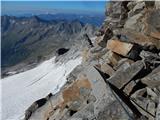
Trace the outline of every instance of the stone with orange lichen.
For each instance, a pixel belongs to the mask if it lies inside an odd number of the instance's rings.
[[[82,88],[91,89],[91,85],[88,79],[86,78],[84,79],[78,80],[76,81],[71,85],[67,88],[63,90],[62,94],[63,98],[63,101],[60,106],[62,110],[64,109],[67,104],[67,103],[75,101],[81,98],[80,89]]]
[[[109,40],[107,43],[107,49],[108,49],[118,54],[125,56],[129,53],[133,46],[133,44],[119,41],[120,40]]]

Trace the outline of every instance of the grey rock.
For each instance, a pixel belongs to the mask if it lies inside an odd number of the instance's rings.
[[[86,120],[85,119],[87,120],[93,116],[94,116],[94,107],[93,103],[86,105],[85,107],[74,114],[69,120],[80,120],[78,119],[82,120]]]
[[[159,101],[156,112],[156,120],[160,120],[160,98],[159,96]]]
[[[79,73],[80,74],[82,71],[83,73],[84,66],[83,65],[79,65],[75,68],[74,69],[66,78],[67,79],[67,83],[72,83],[72,81],[76,80]]]
[[[134,14],[133,10],[130,10],[128,13],[128,18],[132,17]]]
[[[91,54],[92,53],[101,52],[103,48],[99,46],[97,46],[90,49]]]
[[[71,110],[78,111],[82,105],[83,104],[82,101],[78,100],[77,100],[73,102],[72,102],[70,106],[69,105],[69,110]]]
[[[160,9],[160,1],[155,1],[155,5],[156,9]]]
[[[158,95],[151,89],[147,87],[147,94],[150,98],[150,99],[156,103],[158,103]]]
[[[128,66],[128,64],[126,67],[125,63],[123,68],[123,66],[116,71],[114,75],[109,78],[108,80],[117,87],[120,88],[122,87],[128,82],[137,74],[141,71],[144,66],[142,61],[138,61],[134,63]]]
[[[128,120],[129,118],[127,114],[126,114],[124,110],[121,106],[118,101],[112,101],[114,102],[110,103],[110,105],[104,107],[104,109],[100,109],[102,110],[98,113],[97,117],[97,120]]]
[[[147,89],[145,88],[138,90],[130,96],[133,98],[138,99],[146,94],[144,93],[147,93]]]
[[[157,37],[155,38],[160,39],[159,35],[160,36],[159,31],[160,33],[160,31],[159,27],[160,29],[160,21],[159,23],[160,19],[160,10],[158,9],[156,10],[152,10],[147,18],[147,22],[148,26],[147,30],[148,34],[149,34],[153,37]]]
[[[136,4],[136,2],[134,1],[132,1],[128,3],[127,6],[129,10],[132,10]]]
[[[140,31],[140,26],[136,25],[138,24],[138,20],[144,15],[142,13],[138,13],[140,14],[137,14],[129,18],[126,22],[124,26],[124,28],[131,29],[131,30]]]
[[[143,10],[145,6],[145,2],[139,2],[134,6],[133,11],[134,12],[132,13],[137,14]]]
[[[153,8],[155,5],[155,1],[145,1],[145,7],[148,8]]]
[[[84,97],[85,98],[89,97],[90,93],[91,93],[91,89],[84,88],[80,88],[80,95]]]
[[[152,88],[160,86],[160,66],[158,67],[151,72],[150,74],[145,77],[140,80],[149,87]]]
[[[155,116],[156,110],[156,108],[155,110],[156,106],[154,102],[153,101],[149,101],[148,103],[147,110],[149,112],[153,115]],[[148,120],[154,120],[156,119],[152,116],[148,114]]]
[[[107,28],[104,35],[101,39],[101,41],[97,44],[102,47],[106,47],[107,41],[112,38],[113,34],[113,31],[109,28]]]
[[[100,75],[96,69],[90,66],[89,66],[87,70],[86,69],[87,76],[89,79],[92,85],[92,94],[95,96],[96,100],[94,104],[94,114],[98,114],[99,111],[105,107],[105,105],[107,105],[114,100],[113,96],[109,88],[108,86],[107,88],[107,86],[103,79]]]

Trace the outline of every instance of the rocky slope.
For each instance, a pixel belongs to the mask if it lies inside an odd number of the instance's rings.
[[[111,1],[107,4],[106,13],[106,19],[100,30],[97,33],[96,40],[89,46],[84,48],[82,53],[83,63],[77,67],[69,74],[67,83],[61,88],[60,92],[54,95],[50,94],[46,97],[42,98],[48,102],[44,102],[40,99],[34,102],[26,111],[25,116],[25,120],[91,120],[131,120],[129,119],[138,120],[160,120],[160,98],[160,47],[160,1]]]
[[[82,39],[83,41],[83,35],[87,33],[90,37],[94,35],[94,31],[97,29],[94,25],[84,24],[77,20],[70,21],[70,22],[63,20],[58,20],[46,21],[36,16],[28,17],[29,18],[22,17],[18,18],[18,17],[7,16],[3,16],[1,17],[2,21],[2,27],[1,25],[2,33],[2,74],[3,76],[7,75],[6,73],[19,70],[20,71],[21,68],[28,68],[24,66],[30,65],[28,66],[35,66],[35,65],[55,55],[56,51],[60,48],[62,48],[71,49],[73,45],[74,47],[75,42],[81,42]]]

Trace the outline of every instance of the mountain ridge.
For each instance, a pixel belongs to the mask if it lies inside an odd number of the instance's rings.
[[[70,48],[77,40],[79,37],[84,35],[85,34],[89,34],[89,37],[90,36],[94,35],[94,31],[98,28],[92,25],[86,24],[85,24],[77,20],[69,21],[61,20],[63,21],[57,20],[47,21],[42,19],[37,16],[33,16],[28,18],[23,17],[21,18],[10,16],[2,16],[2,27],[1,25],[2,33],[2,72],[7,68],[8,68],[17,64],[22,63],[28,64],[32,63],[36,63],[39,58],[41,58],[40,62],[41,61],[46,58],[52,54],[52,57],[56,52],[56,50],[62,47],[66,48],[66,47]]]

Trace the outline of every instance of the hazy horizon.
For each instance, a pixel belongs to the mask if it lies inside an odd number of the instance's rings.
[[[1,14],[4,15],[15,15],[30,14],[34,14],[32,15],[39,14],[49,14],[66,13],[70,13],[74,14],[81,13],[85,14],[90,13],[96,14],[96,13],[100,14],[104,14],[105,9],[105,5],[106,5],[105,1],[2,1],[1,4],[2,10]]]

